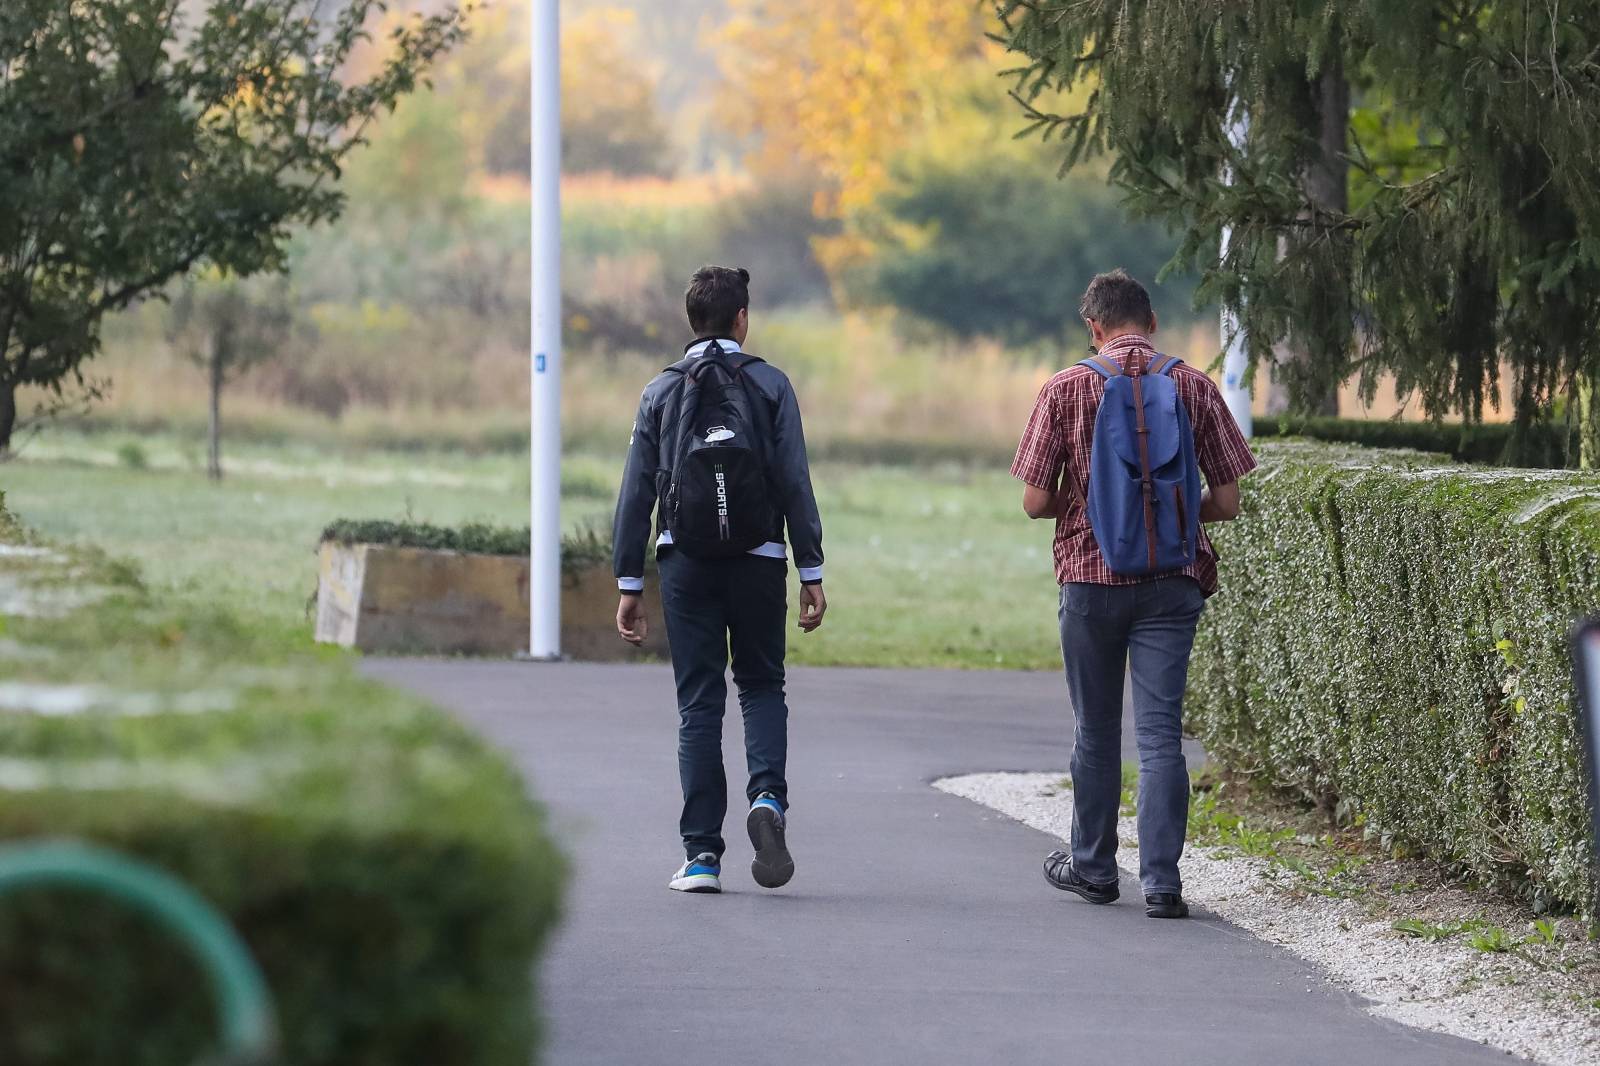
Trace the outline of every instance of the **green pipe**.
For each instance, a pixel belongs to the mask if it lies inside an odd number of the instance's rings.
[[[222,1060],[229,1063],[269,1063],[278,1047],[271,995],[257,964],[235,932],[211,905],[180,881],[165,872],[104,849],[70,841],[45,841],[0,847],[0,897],[9,891],[42,885],[61,885],[101,892],[153,915],[191,949],[209,978],[220,1015]]]

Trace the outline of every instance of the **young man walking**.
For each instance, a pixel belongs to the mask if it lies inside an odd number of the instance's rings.
[[[1189,780],[1182,744],[1182,703],[1193,640],[1205,599],[1218,589],[1217,558],[1201,524],[1231,520],[1239,514],[1239,481],[1256,463],[1215,384],[1202,372],[1156,352],[1150,339],[1157,325],[1147,291],[1120,269],[1092,279],[1079,310],[1092,334],[1096,356],[1055,375],[1040,392],[1011,471],[1025,483],[1024,509],[1030,518],[1055,518],[1053,557],[1060,590],[1059,616],[1064,665],[1077,728],[1071,763],[1074,805],[1070,852],[1054,851],[1044,861],[1049,883],[1099,905],[1118,900],[1117,825],[1120,798],[1121,732],[1125,675],[1130,674],[1139,763],[1137,814],[1141,882],[1150,918],[1186,918],[1178,865],[1186,836]],[[1200,471],[1209,487],[1199,492]]]
[[[708,265],[695,273],[685,297],[692,340],[682,359],[653,380],[643,393],[631,440],[614,525],[615,572],[620,592],[618,635],[636,646],[644,641],[648,626],[641,600],[646,549],[658,503],[656,555],[680,714],[678,754],[683,801],[680,829],[687,859],[668,882],[674,891],[719,893],[727,792],[721,745],[729,651],[743,718],[748,774],[746,827],[755,852],[751,873],[762,887],[776,888],[789,882],[795,866],[786,846],[787,788],[787,713],[784,672],[787,576],[786,525],[801,584],[799,628],[808,634],[821,626],[827,603],[822,587],[822,528],[811,482],[798,402],[785,374],[743,350],[748,331],[748,271]]]

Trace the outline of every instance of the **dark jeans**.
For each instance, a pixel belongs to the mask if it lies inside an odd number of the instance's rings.
[[[679,829],[689,858],[708,851],[720,856],[726,847],[721,832],[727,808],[727,785],[721,743],[727,691],[725,676],[730,654],[743,718],[748,775],[747,800],[770,791],[787,810],[787,714],[784,667],[787,607],[787,564],[781,560],[748,555],[726,560],[697,560],[669,548],[659,555],[663,608],[676,681],[680,719],[679,766],[684,803]]]
[[[1086,879],[1101,884],[1116,882],[1117,823],[1121,784],[1121,730],[1125,676],[1131,675],[1139,770],[1137,813],[1141,882],[1145,894],[1182,891],[1178,865],[1186,837],[1189,785],[1186,761],[1181,747],[1182,703],[1196,626],[1204,605],[1204,595],[1197,581],[1180,575],[1126,586],[1068,583],[1061,588],[1059,617],[1065,669],[1076,721],[1076,736],[1071,766],[1074,800],[1071,848],[1074,868]]]

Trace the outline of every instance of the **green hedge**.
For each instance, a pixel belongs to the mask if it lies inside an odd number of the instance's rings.
[[[1575,617],[1600,611],[1600,477],[1471,467],[1416,454],[1278,442],[1262,446],[1263,469],[1245,480],[1244,516],[1217,532],[1223,584],[1203,618],[1192,670],[1188,709],[1191,727],[1219,761],[1322,804],[1376,833],[1463,869],[1483,882],[1521,892],[1535,901],[1592,910],[1588,808],[1582,757],[1572,701],[1567,629]]]
[[[459,527],[440,527],[425,523],[378,520],[355,520],[341,519],[327,525],[320,539],[347,544],[361,543],[508,556],[525,556],[529,553],[530,533],[526,526],[519,529],[470,523]]]
[[[283,1066],[528,1066],[537,1043],[533,964],[557,913],[562,863],[517,772],[475,736],[428,704],[359,678],[348,656],[314,648],[304,637],[255,627],[226,609],[153,597],[121,569],[90,556],[42,559],[0,555],[0,584],[38,589],[40,610],[4,619],[0,706],[0,841],[64,836],[92,841],[148,861],[182,878],[225,914],[261,964],[276,1001],[284,1040]],[[115,902],[73,891],[37,889],[0,899],[0,1062],[13,1066],[168,1066],[196,1061],[214,1040],[217,1025],[203,979],[173,940]],[[72,713],[36,713],[35,698],[73,699],[83,704]],[[56,608],[91,588],[96,602],[59,615]]]
[[[1380,420],[1366,420],[1282,415],[1255,417],[1252,430],[1258,438],[1295,437],[1380,448],[1400,448],[1442,454],[1463,462],[1535,468],[1565,468],[1576,465],[1576,442],[1565,425],[1551,422],[1527,427],[1519,437],[1512,425],[1504,423],[1475,424]]]
[[[529,527],[517,529],[479,524],[468,524],[455,528],[435,526],[423,523],[376,520],[336,520],[324,529],[321,540],[349,544],[359,543],[506,556],[528,556],[530,544]],[[611,560],[612,548],[609,533],[593,529],[585,529],[565,535],[562,540],[562,566],[564,571],[574,573]]]

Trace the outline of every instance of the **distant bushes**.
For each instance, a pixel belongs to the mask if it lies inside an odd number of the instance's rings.
[[[1587,795],[1571,692],[1568,628],[1575,617],[1600,611],[1600,480],[1598,476],[1462,467],[1413,453],[1302,444],[1263,445],[1263,470],[1245,480],[1244,517],[1217,531],[1223,586],[1203,617],[1191,675],[1188,723],[1222,764],[1302,795],[1388,841],[1419,850],[1488,883],[1520,892],[1538,902],[1588,911],[1593,905]]]
[[[962,337],[989,337],[1024,345],[1044,341],[1060,342],[1075,329],[1087,341],[1076,310],[1078,298],[1095,273],[1121,265],[1149,286],[1162,322],[1193,320],[1188,283],[1155,284],[1157,276],[1174,251],[1174,243],[1155,223],[1130,221],[1103,176],[1088,172],[1061,179],[1052,160],[978,150],[957,158],[908,158],[897,168],[896,183],[877,200],[881,218],[865,223],[878,237],[874,256],[860,271],[866,294]]]
[[[1510,423],[1485,423],[1475,424],[1331,418],[1284,415],[1255,417],[1254,432],[1257,437],[1301,437],[1381,448],[1402,448],[1447,455],[1460,461],[1492,465],[1540,468],[1563,468],[1576,465],[1576,444],[1566,427],[1558,423],[1536,424],[1520,432]]]

